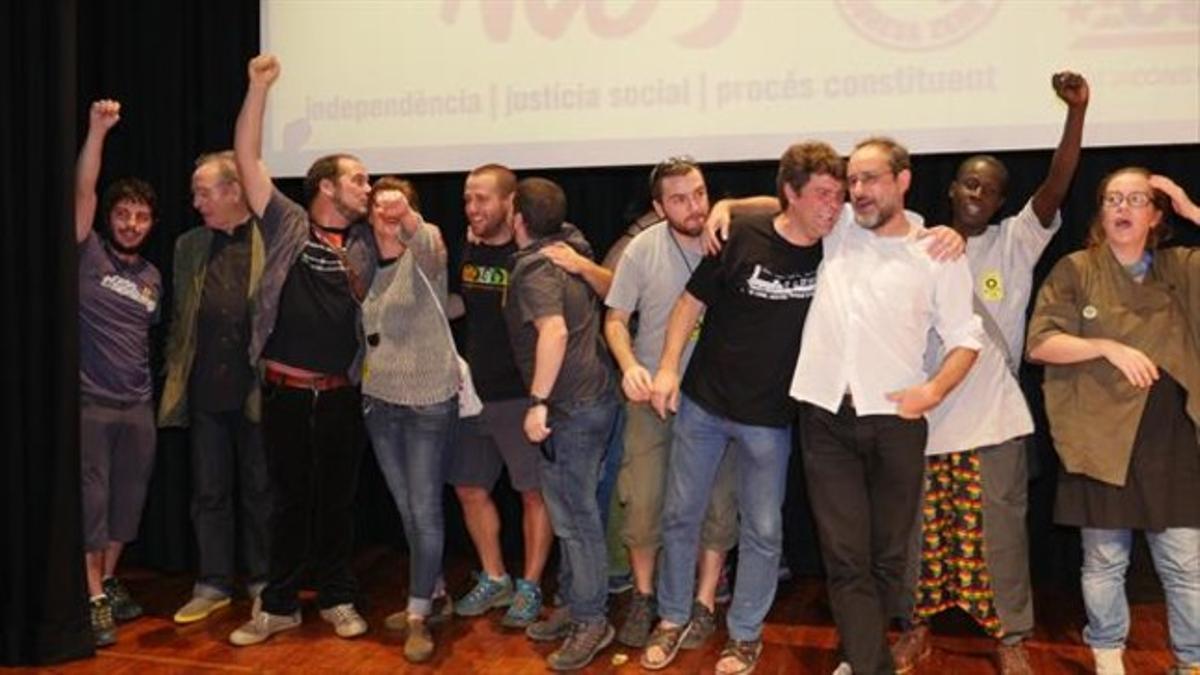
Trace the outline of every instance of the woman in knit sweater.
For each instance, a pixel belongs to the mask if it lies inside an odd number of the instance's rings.
[[[1027,341],[1029,359],[1047,364],[1044,385],[1046,407],[1055,446],[1062,462],[1055,508],[1056,523],[1080,527],[1083,547],[1082,587],[1087,617],[1084,639],[1092,648],[1098,674],[1124,673],[1122,656],[1130,621],[1123,583],[1130,558],[1131,530],[1144,530],[1165,591],[1170,639],[1177,663],[1171,672],[1190,673],[1200,669],[1200,464],[1197,428],[1200,423],[1200,248],[1157,248],[1169,202],[1181,217],[1200,224],[1200,209],[1169,179],[1132,167],[1118,170],[1101,181],[1090,246],[1059,261],[1040,290]]]
[[[404,613],[389,617],[388,626],[406,628],[405,658],[416,663],[430,659],[435,646],[426,624],[441,575],[444,535],[442,496],[444,458],[458,414],[459,370],[443,308],[446,301],[446,251],[437,227],[423,221],[413,204],[417,198],[407,181],[385,176],[373,185],[368,216],[380,254],[379,267],[361,310],[367,345],[362,384],[365,422],[378,463],[400,513],[410,555],[408,603]]]

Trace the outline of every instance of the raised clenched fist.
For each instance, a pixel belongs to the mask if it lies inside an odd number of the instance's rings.
[[[121,105],[118,101],[106,99],[101,99],[92,103],[89,115],[89,123],[90,127],[101,131],[107,131],[117,124],[120,119],[120,109]]]
[[[1052,85],[1059,98],[1072,107],[1083,106],[1088,103],[1090,93],[1087,80],[1080,74],[1070,71],[1062,71],[1052,76]]]
[[[251,59],[248,65],[248,73],[251,84],[255,84],[269,86],[278,78],[281,68],[279,61],[274,55],[268,54],[260,54]]]

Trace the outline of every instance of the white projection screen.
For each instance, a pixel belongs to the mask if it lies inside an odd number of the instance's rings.
[[[262,49],[280,56],[283,74],[270,95],[264,156],[275,175],[302,175],[314,158],[337,150],[358,153],[373,172],[456,172],[490,161],[526,168],[643,164],[683,152],[703,161],[772,159],[797,138],[821,138],[846,151],[861,136],[878,133],[893,135],[917,153],[1044,148],[1057,144],[1065,107],[1052,94],[1050,75],[1067,68],[1085,73],[1093,87],[1084,143],[1089,146],[1200,143],[1200,0],[262,0]]]

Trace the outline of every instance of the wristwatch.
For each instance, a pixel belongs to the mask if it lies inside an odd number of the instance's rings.
[[[531,394],[529,397],[529,408],[540,406],[544,406],[549,407],[549,399],[541,397]]]

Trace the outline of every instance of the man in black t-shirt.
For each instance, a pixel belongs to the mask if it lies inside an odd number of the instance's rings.
[[[482,568],[474,587],[454,604],[458,615],[478,616],[495,607],[508,606],[502,624],[509,627],[526,627],[537,619],[542,603],[540,582],[553,540],[549,517],[542,497],[536,445],[529,442],[521,429],[527,405],[527,390],[516,367],[502,311],[510,290],[510,276],[517,247],[512,230],[512,205],[517,182],[511,170],[498,164],[488,164],[470,171],[464,187],[464,207],[470,231],[460,268],[461,292],[466,309],[467,336],[466,354],[484,409],[479,416],[462,420],[447,472],[447,482],[453,485]],[[510,483],[521,496],[524,540],[524,573],[514,581],[505,568],[500,542],[500,516],[490,495],[503,466],[507,466]]]
[[[260,55],[249,61],[249,86],[235,129],[235,159],[251,211],[260,218],[265,251],[264,270],[257,295],[249,349],[251,362],[263,364],[262,435],[275,504],[272,517],[268,583],[249,621],[229,635],[232,643],[239,646],[261,643],[274,633],[300,625],[298,590],[306,575],[316,584],[321,615],[343,639],[363,634],[368,627],[355,608],[358,591],[350,566],[353,542],[353,505],[361,456],[366,442],[358,385],[362,352],[359,303],[371,281],[377,257],[370,229],[360,221],[366,214],[369,191],[367,171],[356,157],[343,154],[324,157],[314,162],[305,179],[307,210],[275,189],[261,157],[262,125],[268,90],[281,72],[275,56]]]
[[[775,594],[782,539],[781,517],[795,409],[787,394],[791,373],[781,365],[795,362],[822,255],[820,241],[833,227],[843,201],[844,163],[834,150],[824,143],[803,143],[788,148],[780,162],[776,185],[785,210],[773,216],[751,216],[738,222],[720,256],[706,258],[695,271],[669,320],[662,358],[653,384],[652,403],[662,417],[677,409],[663,508],[661,569],[657,586],[660,620],[641,659],[645,668],[660,669],[673,659],[688,630],[701,523],[718,466],[727,445],[737,454],[740,527],[739,559],[734,596],[726,621],[730,639],[717,662],[717,673],[730,672],[756,664],[762,648],[761,628]],[[678,371],[682,350],[703,311],[705,324],[681,385]]]

